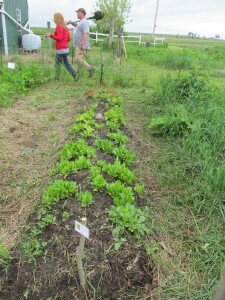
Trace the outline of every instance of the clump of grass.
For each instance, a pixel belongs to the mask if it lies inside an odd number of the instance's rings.
[[[171,199],[177,212],[187,210],[195,219],[194,234],[195,238],[194,247],[192,237],[187,237],[182,246],[189,255],[189,261],[195,270],[196,274],[202,274],[201,291],[193,290],[193,295],[192,299],[196,299],[201,294],[204,299],[210,299],[214,291],[215,283],[219,280],[224,262],[224,250],[222,246],[224,242],[224,231],[225,213],[224,202],[225,180],[225,130],[225,90],[216,87],[209,83],[204,74],[200,75],[196,72],[181,72],[164,76],[157,82],[150,99],[147,103],[149,107],[148,111],[158,130],[164,136],[159,140],[162,148],[162,156],[155,160],[155,164],[159,167],[162,181],[172,190],[170,193]],[[188,130],[181,126],[181,115],[185,119],[185,123],[190,125]],[[181,114],[177,114],[177,107],[182,107]],[[181,220],[185,225],[190,226],[189,221]],[[175,119],[177,121],[179,126],[174,126]]]

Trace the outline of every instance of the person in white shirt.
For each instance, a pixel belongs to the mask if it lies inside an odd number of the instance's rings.
[[[67,24],[72,24],[76,29],[74,32],[74,46],[76,50],[75,53],[75,60],[79,66],[81,63],[89,73],[89,78],[93,77],[94,69],[90,64],[88,64],[84,58],[84,57],[88,50],[90,50],[90,28],[89,23],[86,19],[86,12],[84,8],[80,8],[76,11],[77,15],[77,16],[80,21],[76,22],[68,21]]]

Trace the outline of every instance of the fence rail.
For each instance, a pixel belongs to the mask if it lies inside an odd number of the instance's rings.
[[[127,43],[138,43],[139,45],[147,43],[142,40],[142,36],[141,34],[139,35],[133,35],[123,36],[124,42]],[[107,34],[96,32],[90,32],[90,36],[94,36],[93,41],[94,39],[96,43],[104,41],[105,40],[100,37],[109,37],[109,34]],[[155,37],[154,42],[152,43],[154,46],[159,44],[163,44],[165,40],[165,37]],[[117,35],[113,35],[113,37],[117,38],[118,37]],[[129,39],[136,39],[134,40],[127,40]]]
[[[130,35],[128,36],[123,36],[125,43],[138,43],[139,45],[144,44],[146,43],[142,41],[142,35]],[[94,36],[96,37],[92,39],[95,40],[96,44],[97,43],[101,41],[105,41],[104,40],[100,38],[99,40],[99,37],[109,37],[109,34],[105,34],[96,32],[90,32],[90,36]],[[137,39],[135,40],[126,40],[128,39],[130,38]],[[118,37],[117,35],[113,35],[113,37],[117,38]]]

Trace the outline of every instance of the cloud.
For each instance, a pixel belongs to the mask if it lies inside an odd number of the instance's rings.
[[[157,33],[186,34],[190,31],[205,36],[214,36],[215,34],[219,34],[225,38],[224,30],[225,20],[225,0],[191,0],[187,1],[181,0],[159,0],[159,10],[157,22]],[[44,26],[46,22],[52,19],[54,12],[60,12],[64,15],[66,19],[76,18],[75,10],[80,7],[85,7],[90,15],[95,9],[95,5],[96,1],[80,0],[76,1],[72,0],[54,1],[56,2],[43,0],[29,0],[31,25]],[[126,30],[134,32],[143,32],[152,33],[156,6],[156,0],[133,0],[130,18],[131,22],[126,25]]]

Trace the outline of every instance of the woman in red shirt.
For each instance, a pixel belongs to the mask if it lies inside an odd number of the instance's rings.
[[[61,66],[63,62],[66,68],[73,77],[75,80],[77,74],[75,70],[69,62],[68,59],[69,47],[68,43],[70,40],[70,33],[67,27],[64,19],[61,13],[55,13],[54,16],[54,21],[56,25],[56,28],[54,34],[47,33],[46,36],[51,38],[55,40],[56,42],[56,61],[55,59],[56,65],[56,79],[59,79]]]

